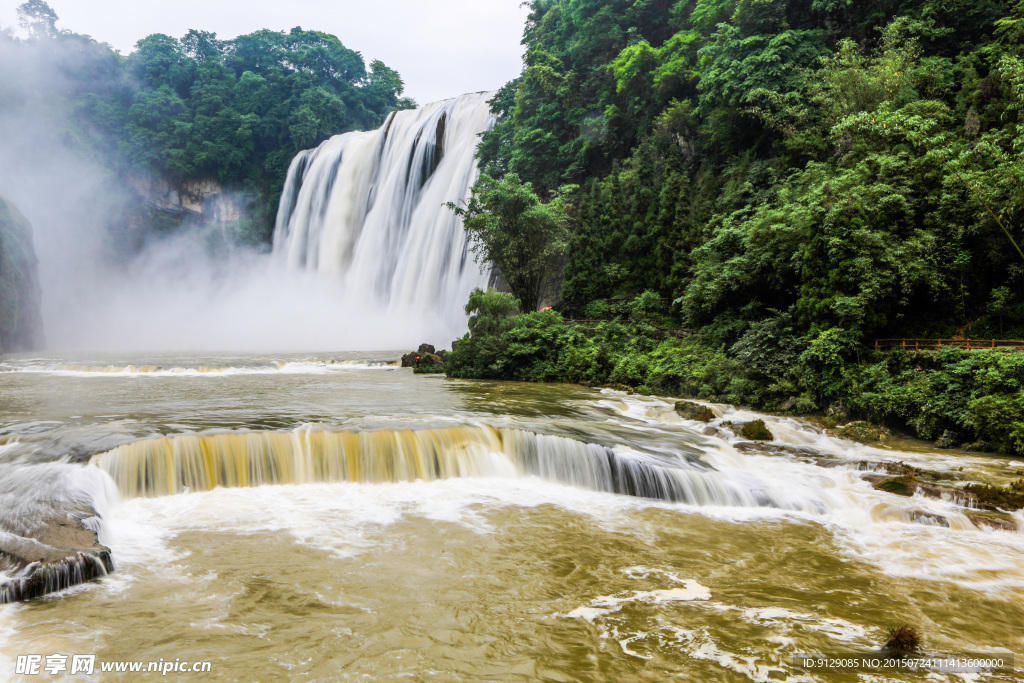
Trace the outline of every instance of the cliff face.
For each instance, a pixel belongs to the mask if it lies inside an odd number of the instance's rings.
[[[31,226],[22,214],[8,201],[0,197],[0,352],[14,352],[38,349],[44,345],[43,330],[40,306],[41,294],[37,271],[37,258],[33,247]]]
[[[209,223],[224,224],[239,220],[244,215],[244,205],[243,196],[234,192],[226,192],[215,180],[189,181],[173,184],[162,178],[154,176],[134,176],[128,178],[128,183],[142,203],[152,212],[166,217],[178,223]]]

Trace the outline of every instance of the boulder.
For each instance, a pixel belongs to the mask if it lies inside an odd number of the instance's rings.
[[[410,353],[403,355],[401,361],[401,367],[415,367],[417,362],[419,358],[418,354],[414,352],[410,352]]]
[[[891,432],[885,428],[863,421],[855,421],[847,424],[838,431],[842,437],[861,443],[874,443],[883,441],[891,436]]]
[[[736,424],[736,433],[743,438],[754,441],[770,441],[774,440],[774,436],[768,428],[763,420],[757,420],[749,422]]]
[[[709,422],[716,417],[713,411],[706,406],[690,401],[677,401],[675,404],[675,411],[684,419],[705,422]]]
[[[428,354],[435,354],[435,348],[433,345],[425,344],[421,344],[418,349],[417,352],[420,356],[424,356]]]
[[[26,467],[11,465],[0,468],[0,592],[0,604],[31,599],[106,575],[114,569],[110,549],[100,544],[97,533],[101,519],[86,485],[77,474],[82,469],[74,466],[52,464]]]
[[[1017,524],[1011,519],[999,517],[989,514],[974,514],[968,513],[968,517],[974,524],[980,528],[987,528],[997,530],[1013,532],[1017,532]]]
[[[954,448],[960,441],[959,435],[949,430],[945,430],[935,443],[937,448],[945,449]]]

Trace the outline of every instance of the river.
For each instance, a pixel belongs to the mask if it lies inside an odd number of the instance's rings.
[[[920,628],[929,654],[996,654],[1024,651],[1024,534],[979,528],[951,501],[902,497],[873,489],[859,463],[904,462],[966,480],[1005,483],[1021,475],[1024,462],[979,454],[872,448],[829,436],[808,422],[763,415],[779,449],[745,450],[721,423],[762,417],[719,404],[716,435],[704,435],[705,424],[681,421],[668,399],[574,386],[465,381],[415,374],[392,363],[399,354],[319,354],[6,358],[0,367],[0,477],[60,471],[64,481],[82,481],[103,517],[99,540],[111,549],[116,572],[30,603],[0,605],[0,672],[11,672],[18,654],[96,654],[99,660],[210,660],[212,680],[488,680],[615,681],[922,680],[923,673],[804,671],[791,662],[794,652],[853,653],[879,648],[888,625],[907,622]],[[1007,671],[984,680],[1024,680]],[[958,675],[932,674],[933,680],[964,680]],[[120,681],[116,673],[81,678]]]

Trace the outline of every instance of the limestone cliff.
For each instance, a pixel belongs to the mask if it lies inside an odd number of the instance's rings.
[[[0,197],[0,352],[14,352],[38,349],[44,345],[43,330],[40,306],[41,294],[37,271],[37,259],[33,245],[31,225],[12,203]]]

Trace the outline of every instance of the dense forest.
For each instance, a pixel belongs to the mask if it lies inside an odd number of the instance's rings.
[[[208,32],[193,29],[180,39],[158,33],[139,40],[134,51],[124,56],[89,37],[57,28],[58,16],[43,0],[29,0],[18,8],[23,39],[9,29],[0,32],[0,116],[29,111],[36,118],[43,111],[60,129],[60,142],[93,159],[121,179],[150,174],[174,186],[183,181],[217,181],[224,189],[245,191],[253,200],[244,238],[253,243],[268,241],[288,165],[298,151],[316,145],[333,134],[379,126],[389,111],[415,105],[401,96],[404,85],[398,74],[378,60],[367,66],[360,54],[345,47],[336,36],[296,27],[287,32],[263,30],[225,41]]]
[[[510,177],[529,184],[540,202],[578,185],[568,241],[561,314],[617,321],[594,328],[566,326],[557,311],[515,316],[514,301],[479,295],[470,301],[472,335],[457,346],[449,372],[462,376],[625,384],[646,391],[674,392],[800,412],[825,411],[843,418],[858,415],[911,427],[927,438],[1024,452],[1024,364],[1016,353],[881,354],[871,350],[873,339],[891,337],[1024,338],[1024,3],[999,0],[887,0],[869,3],[833,0],[534,0],[524,36],[525,65],[520,77],[502,88],[492,105],[500,120],[480,148],[487,182]],[[691,338],[662,340],[657,327],[696,329]]]

